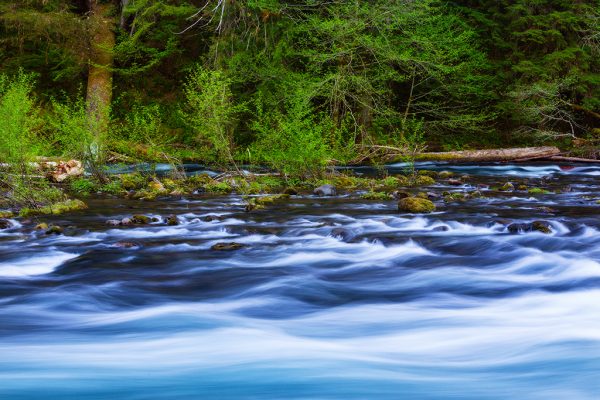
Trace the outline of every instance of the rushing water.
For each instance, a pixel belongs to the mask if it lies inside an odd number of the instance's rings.
[[[32,223],[14,221],[13,227],[0,232],[0,399],[597,399],[600,393],[600,204],[600,167],[561,168],[554,165],[457,167],[426,165],[427,169],[447,169],[470,174],[469,184],[524,181],[567,192],[533,197],[525,193],[485,193],[487,198],[445,204],[438,201],[438,212],[430,215],[399,215],[393,202],[361,201],[356,195],[327,198],[300,196],[262,212],[244,213],[240,196],[203,197],[148,202],[90,198],[88,211],[47,220],[67,227],[64,235],[48,236],[32,230]],[[177,213],[182,223],[177,226],[107,227],[104,220],[139,213],[160,216]],[[553,233],[509,234],[507,223],[537,220],[551,221]],[[213,244],[234,241],[247,246],[234,251],[211,251]],[[427,190],[437,191],[466,189],[439,184]]]

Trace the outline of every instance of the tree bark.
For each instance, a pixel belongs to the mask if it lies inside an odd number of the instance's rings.
[[[113,50],[115,43],[115,36],[114,29],[116,25],[116,19],[110,14],[114,7],[109,3],[104,3],[99,0],[89,0],[89,14],[90,44],[89,67],[86,102],[88,115],[93,129],[98,136],[108,128],[109,113],[112,96],[112,84]]]

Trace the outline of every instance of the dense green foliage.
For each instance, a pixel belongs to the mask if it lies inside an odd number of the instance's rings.
[[[453,149],[575,141],[580,148],[597,149],[600,142],[600,0],[460,0],[450,1],[370,0],[366,1],[284,0],[17,0],[0,4],[0,113],[0,161],[38,154],[80,156],[101,176],[100,165],[109,160],[143,160],[174,163],[189,160],[232,166],[241,163],[268,165],[289,175],[316,175],[331,162],[349,162],[374,145],[401,147],[409,153],[424,141],[430,149]],[[93,120],[84,92],[93,68],[109,71],[112,96],[109,121]],[[113,47],[99,49],[110,55],[110,66],[96,60],[99,23],[109,23],[115,38]],[[108,122],[108,130],[93,125]]]

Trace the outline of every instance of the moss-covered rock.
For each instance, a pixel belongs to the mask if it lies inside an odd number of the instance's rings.
[[[415,177],[415,178],[411,180],[411,186],[427,186],[435,184],[435,180],[432,177],[424,175],[420,175]]]
[[[145,215],[138,214],[131,216],[131,222],[134,224],[148,224],[151,222],[151,218]]]
[[[47,230],[48,228],[48,224],[43,222],[38,224],[34,227],[34,230]]]
[[[370,192],[362,194],[360,197],[365,200],[374,200],[381,201],[390,200],[391,198],[390,194],[383,192],[378,192],[370,191]]]
[[[180,224],[179,218],[175,215],[171,215],[166,218],[166,224],[170,226],[175,226]]]
[[[73,199],[55,203],[50,205],[38,208],[24,208],[20,210],[19,215],[23,217],[38,215],[57,215],[69,212],[86,209],[87,205],[82,201],[77,199]]]
[[[511,192],[515,190],[514,186],[511,182],[507,182],[499,188],[500,191],[509,192]]]
[[[57,225],[53,225],[49,227],[45,232],[46,235],[58,235],[63,234],[63,228]]]
[[[438,177],[442,179],[446,179],[451,177],[455,174],[453,172],[449,171],[441,171],[438,173]]]
[[[532,229],[535,231],[542,232],[540,233],[548,234],[552,233],[552,231],[550,223],[546,221],[534,221],[532,224]]]
[[[246,206],[246,211],[251,211],[265,208],[265,206],[273,204],[282,201],[289,200],[290,195],[286,194],[276,194],[274,195],[264,196],[258,197],[246,198],[247,203]]]
[[[0,211],[0,218],[13,218],[14,216],[13,212],[11,211]]]
[[[451,192],[453,193],[449,193],[443,197],[446,202],[462,201],[466,199],[466,194],[461,192]]]
[[[528,190],[528,193],[531,194],[551,194],[552,192],[548,190],[540,188],[535,187]]]
[[[429,213],[434,212],[436,208],[433,202],[429,200],[415,197],[410,197],[399,200],[398,205],[399,212],[400,211],[412,213]]]

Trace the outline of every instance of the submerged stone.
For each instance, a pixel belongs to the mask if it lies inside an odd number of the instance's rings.
[[[210,250],[223,251],[227,251],[236,250],[245,247],[245,245],[235,242],[225,242],[221,243],[218,243],[212,246]]]
[[[63,233],[63,228],[59,226],[55,225],[53,225],[49,227],[45,232],[46,235],[51,235],[53,234],[58,235]]]
[[[399,211],[407,212],[412,213],[429,213],[434,212],[436,208],[433,202],[429,200],[415,197],[410,197],[402,199],[398,202],[398,207]]]

